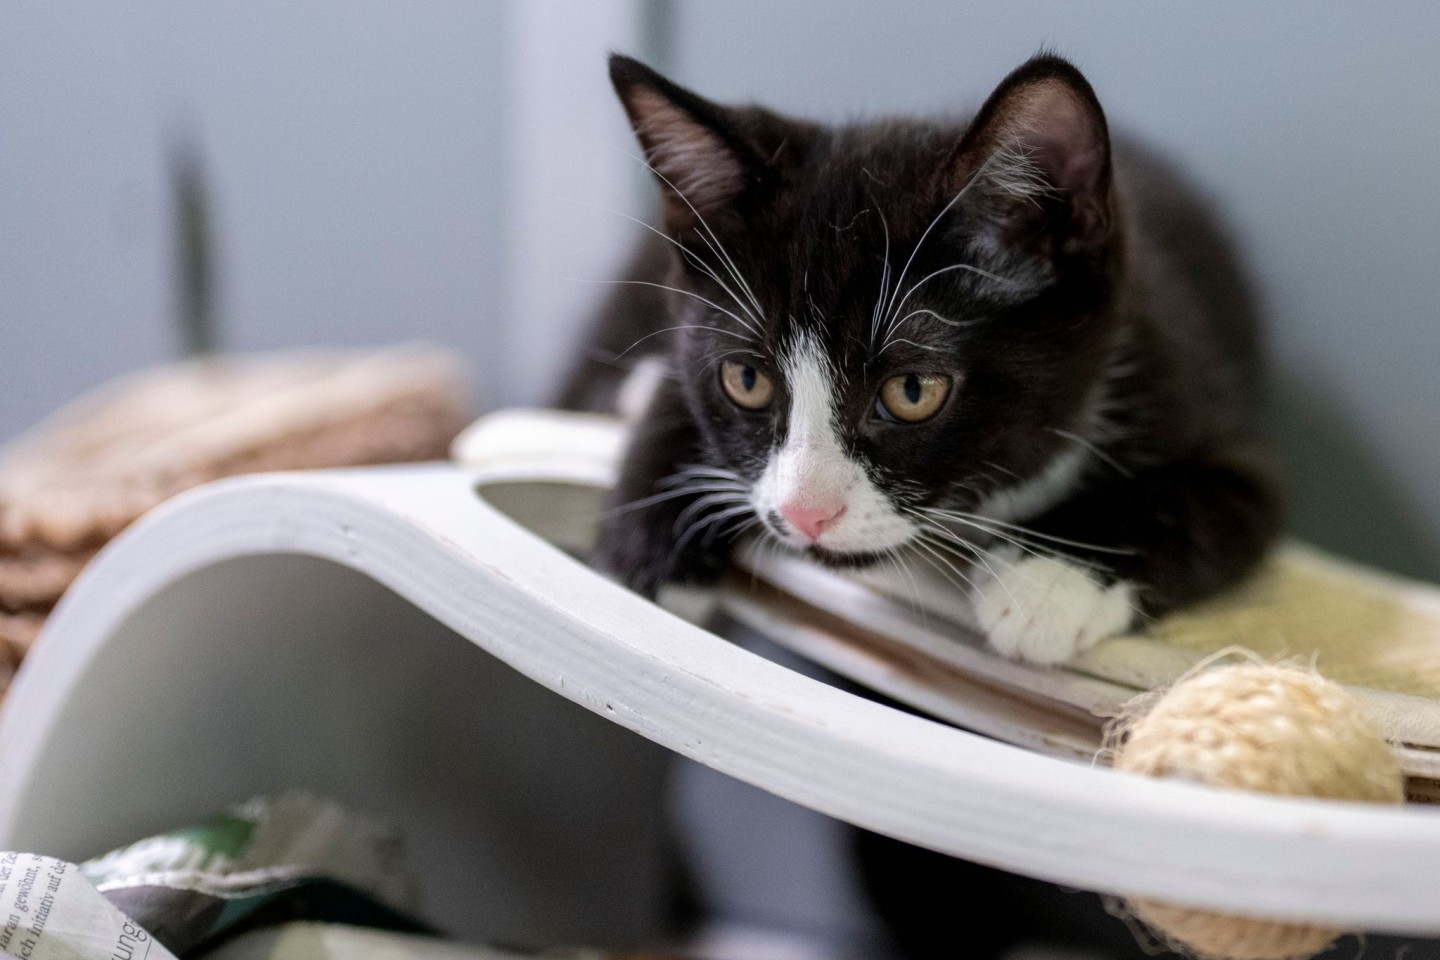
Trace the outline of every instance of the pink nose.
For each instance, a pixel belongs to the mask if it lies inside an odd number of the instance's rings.
[[[843,515],[847,506],[839,501],[814,505],[786,504],[781,506],[780,513],[785,519],[811,541],[815,541]]]

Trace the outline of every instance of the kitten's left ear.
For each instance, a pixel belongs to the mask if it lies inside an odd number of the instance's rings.
[[[660,181],[664,196],[667,227],[675,233],[698,226],[700,221],[712,222],[729,210],[763,166],[751,145],[737,132],[726,109],[680,87],[638,61],[618,54],[610,56],[610,77],[645,154],[645,158]]]
[[[1052,233],[1058,233],[1064,252],[1074,252],[1095,246],[1109,237],[1111,222],[1111,163],[1110,142],[1104,113],[1089,83],[1073,65],[1058,56],[1041,54],[1016,69],[998,86],[975,118],[952,159],[947,178],[955,191],[972,184],[987,196],[992,214],[1002,223],[1024,229],[1037,212],[1049,213]]]

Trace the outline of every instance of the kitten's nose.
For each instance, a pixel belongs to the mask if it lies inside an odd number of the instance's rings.
[[[840,501],[832,501],[813,505],[787,504],[781,506],[780,512],[784,519],[792,525],[811,541],[817,541],[826,529],[830,528],[846,511],[846,505]]]

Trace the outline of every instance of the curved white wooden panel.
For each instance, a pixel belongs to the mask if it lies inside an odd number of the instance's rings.
[[[67,701],[83,697],[100,654],[121,625],[176,579],[234,557],[307,554],[362,572],[537,682],[666,747],[814,809],[927,847],[1078,887],[1167,898],[1203,906],[1399,932],[1440,932],[1440,893],[1431,876],[1440,855],[1440,815],[1428,808],[1389,809],[1243,795],[1135,777],[1037,755],[864,700],[768,663],[616,587],[476,497],[472,488],[484,475],[455,467],[431,466],[246,478],[220,483],[178,499],[141,522],[103,554],[66,597],[0,717],[0,845],[54,813],[58,798],[26,791],[55,744],[90,732],[68,728]],[[563,527],[593,519],[594,500],[539,483],[530,490],[507,485],[510,501]],[[114,793],[93,802],[94,811],[127,802]],[[88,770],[72,770],[74,783],[88,783]]]

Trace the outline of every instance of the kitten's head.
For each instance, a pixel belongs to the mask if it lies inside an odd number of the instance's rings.
[[[1008,521],[1053,503],[1073,481],[1106,375],[1119,251],[1106,120],[1090,87],[1075,67],[1053,56],[1035,57],[1006,78],[968,125],[904,120],[831,127],[788,119],[757,107],[725,108],[685,91],[634,60],[615,56],[610,74],[664,196],[664,228],[675,249],[672,365],[703,438],[703,467],[737,473],[755,514],[774,537],[832,563],[863,563],[918,538],[948,510]]]

